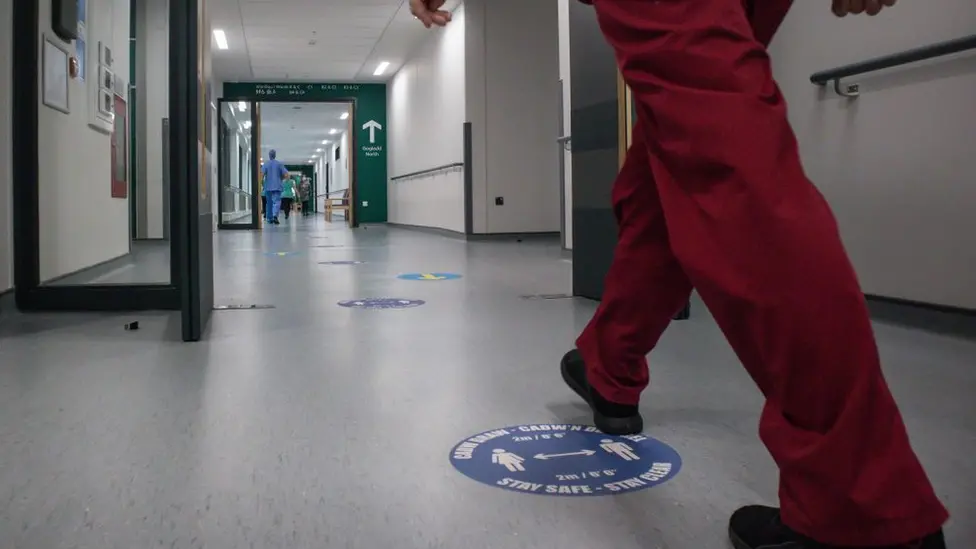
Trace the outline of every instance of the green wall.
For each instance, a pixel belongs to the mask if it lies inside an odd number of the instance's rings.
[[[224,99],[236,101],[279,102],[350,102],[354,104],[351,143],[355,155],[353,187],[355,194],[354,214],[356,223],[386,223],[388,214],[387,193],[387,141],[386,84],[281,82],[275,83],[249,83],[229,82],[224,84]]]

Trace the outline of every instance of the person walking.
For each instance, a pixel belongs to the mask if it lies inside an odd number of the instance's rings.
[[[828,203],[805,175],[783,96],[773,79],[767,46],[789,10],[793,0],[583,0],[594,7],[601,30],[614,50],[621,75],[636,99],[637,118],[633,142],[611,192],[620,232],[599,309],[560,365],[564,381],[592,408],[597,428],[609,434],[635,434],[644,428],[638,405],[648,379],[646,356],[695,287],[766,399],[760,422],[760,436],[780,468],[780,508],[748,505],[732,514],[728,533],[736,549],[945,549],[942,527],[948,517],[909,442],[903,421],[883,375],[865,300]],[[412,13],[427,27],[449,25],[450,13],[441,9],[445,0],[410,0]],[[832,0],[834,15],[875,14],[894,5],[896,0]]]
[[[282,203],[281,208],[287,221],[290,217],[290,213],[296,198],[296,185],[293,177],[289,177],[283,181],[283,187],[281,197],[281,201]]]
[[[302,216],[306,217],[311,214],[311,197],[310,195],[311,191],[310,178],[306,176],[303,176],[299,189],[299,198],[301,202]]]
[[[262,167],[262,172],[264,183],[264,192],[267,198],[265,210],[266,215],[266,219],[269,224],[279,224],[278,216],[281,204],[281,197],[283,189],[283,181],[289,177],[287,169],[276,158],[276,151],[272,149],[269,153],[269,160]]]

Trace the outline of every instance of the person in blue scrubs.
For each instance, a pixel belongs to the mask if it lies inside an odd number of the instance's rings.
[[[265,212],[268,223],[279,225],[278,216],[280,209],[283,186],[283,181],[289,177],[289,173],[282,163],[276,160],[276,151],[272,149],[269,153],[269,161],[264,164],[262,168],[264,183],[264,193],[267,198],[267,205]]]

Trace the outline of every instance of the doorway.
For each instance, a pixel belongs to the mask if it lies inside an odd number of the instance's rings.
[[[218,179],[220,186],[217,192],[217,224],[219,230],[252,230],[260,227],[261,209],[260,194],[260,159],[254,153],[255,148],[259,148],[261,136],[260,127],[260,105],[253,102],[219,99],[217,105],[221,129],[218,135]]]
[[[354,133],[350,122],[355,118],[354,103],[346,101],[291,102],[287,101],[263,102],[258,103],[260,112],[260,157],[266,164],[273,151],[277,161],[284,165],[289,174],[282,197],[278,219],[279,223],[291,219],[290,214],[299,213],[303,218],[311,211],[324,213],[327,221],[353,226],[356,214],[351,206],[358,194],[357,162],[352,152]],[[324,192],[312,190],[314,183],[322,179],[330,180],[330,188]]]
[[[115,124],[129,116],[136,97],[129,64],[140,52],[133,53],[130,18],[114,18],[97,3],[90,3],[74,37],[51,27],[50,1],[20,0],[13,3],[13,81],[20,83],[12,89],[12,149],[19,166],[14,189],[15,289],[18,308],[27,311],[71,311],[198,310],[190,324],[184,314],[184,340],[198,340],[207,319],[198,305],[206,301],[207,248],[193,247],[192,238],[199,238],[201,223],[210,231],[206,192],[208,152],[209,112],[204,106],[211,93],[208,41],[201,40],[197,30],[210,30],[202,0],[173,0],[167,3],[133,2],[134,10],[156,8],[159,20],[168,21],[167,45],[153,48],[168,80],[153,89],[168,90],[171,101],[161,102],[157,121],[168,120],[170,125],[160,124],[158,152],[168,143],[171,155],[159,154],[159,177],[154,181],[156,196],[172,196],[171,209],[159,208],[158,226],[172,228],[172,239],[159,243],[159,256],[165,258],[161,269],[153,262],[144,262],[132,246],[132,192],[138,163],[132,161],[136,149],[124,136],[137,131],[136,116],[126,124]],[[78,69],[66,79],[61,102],[44,99],[42,52]],[[114,143],[116,151],[115,165],[108,158]]]

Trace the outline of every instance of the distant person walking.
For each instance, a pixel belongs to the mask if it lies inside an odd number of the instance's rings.
[[[281,209],[283,212],[286,219],[289,219],[291,210],[296,198],[297,191],[296,186],[297,188],[294,178],[290,177],[283,181],[283,188],[281,198]]]
[[[304,176],[299,187],[299,197],[301,201],[302,216],[305,217],[311,214],[311,199],[310,194],[311,192],[310,177]]]
[[[289,177],[287,169],[276,158],[276,151],[272,149],[269,153],[269,161],[264,164],[262,168],[262,172],[264,180],[264,192],[267,198],[267,205],[265,209],[266,219],[270,224],[279,224],[278,215],[280,210],[283,187],[283,181]]]

